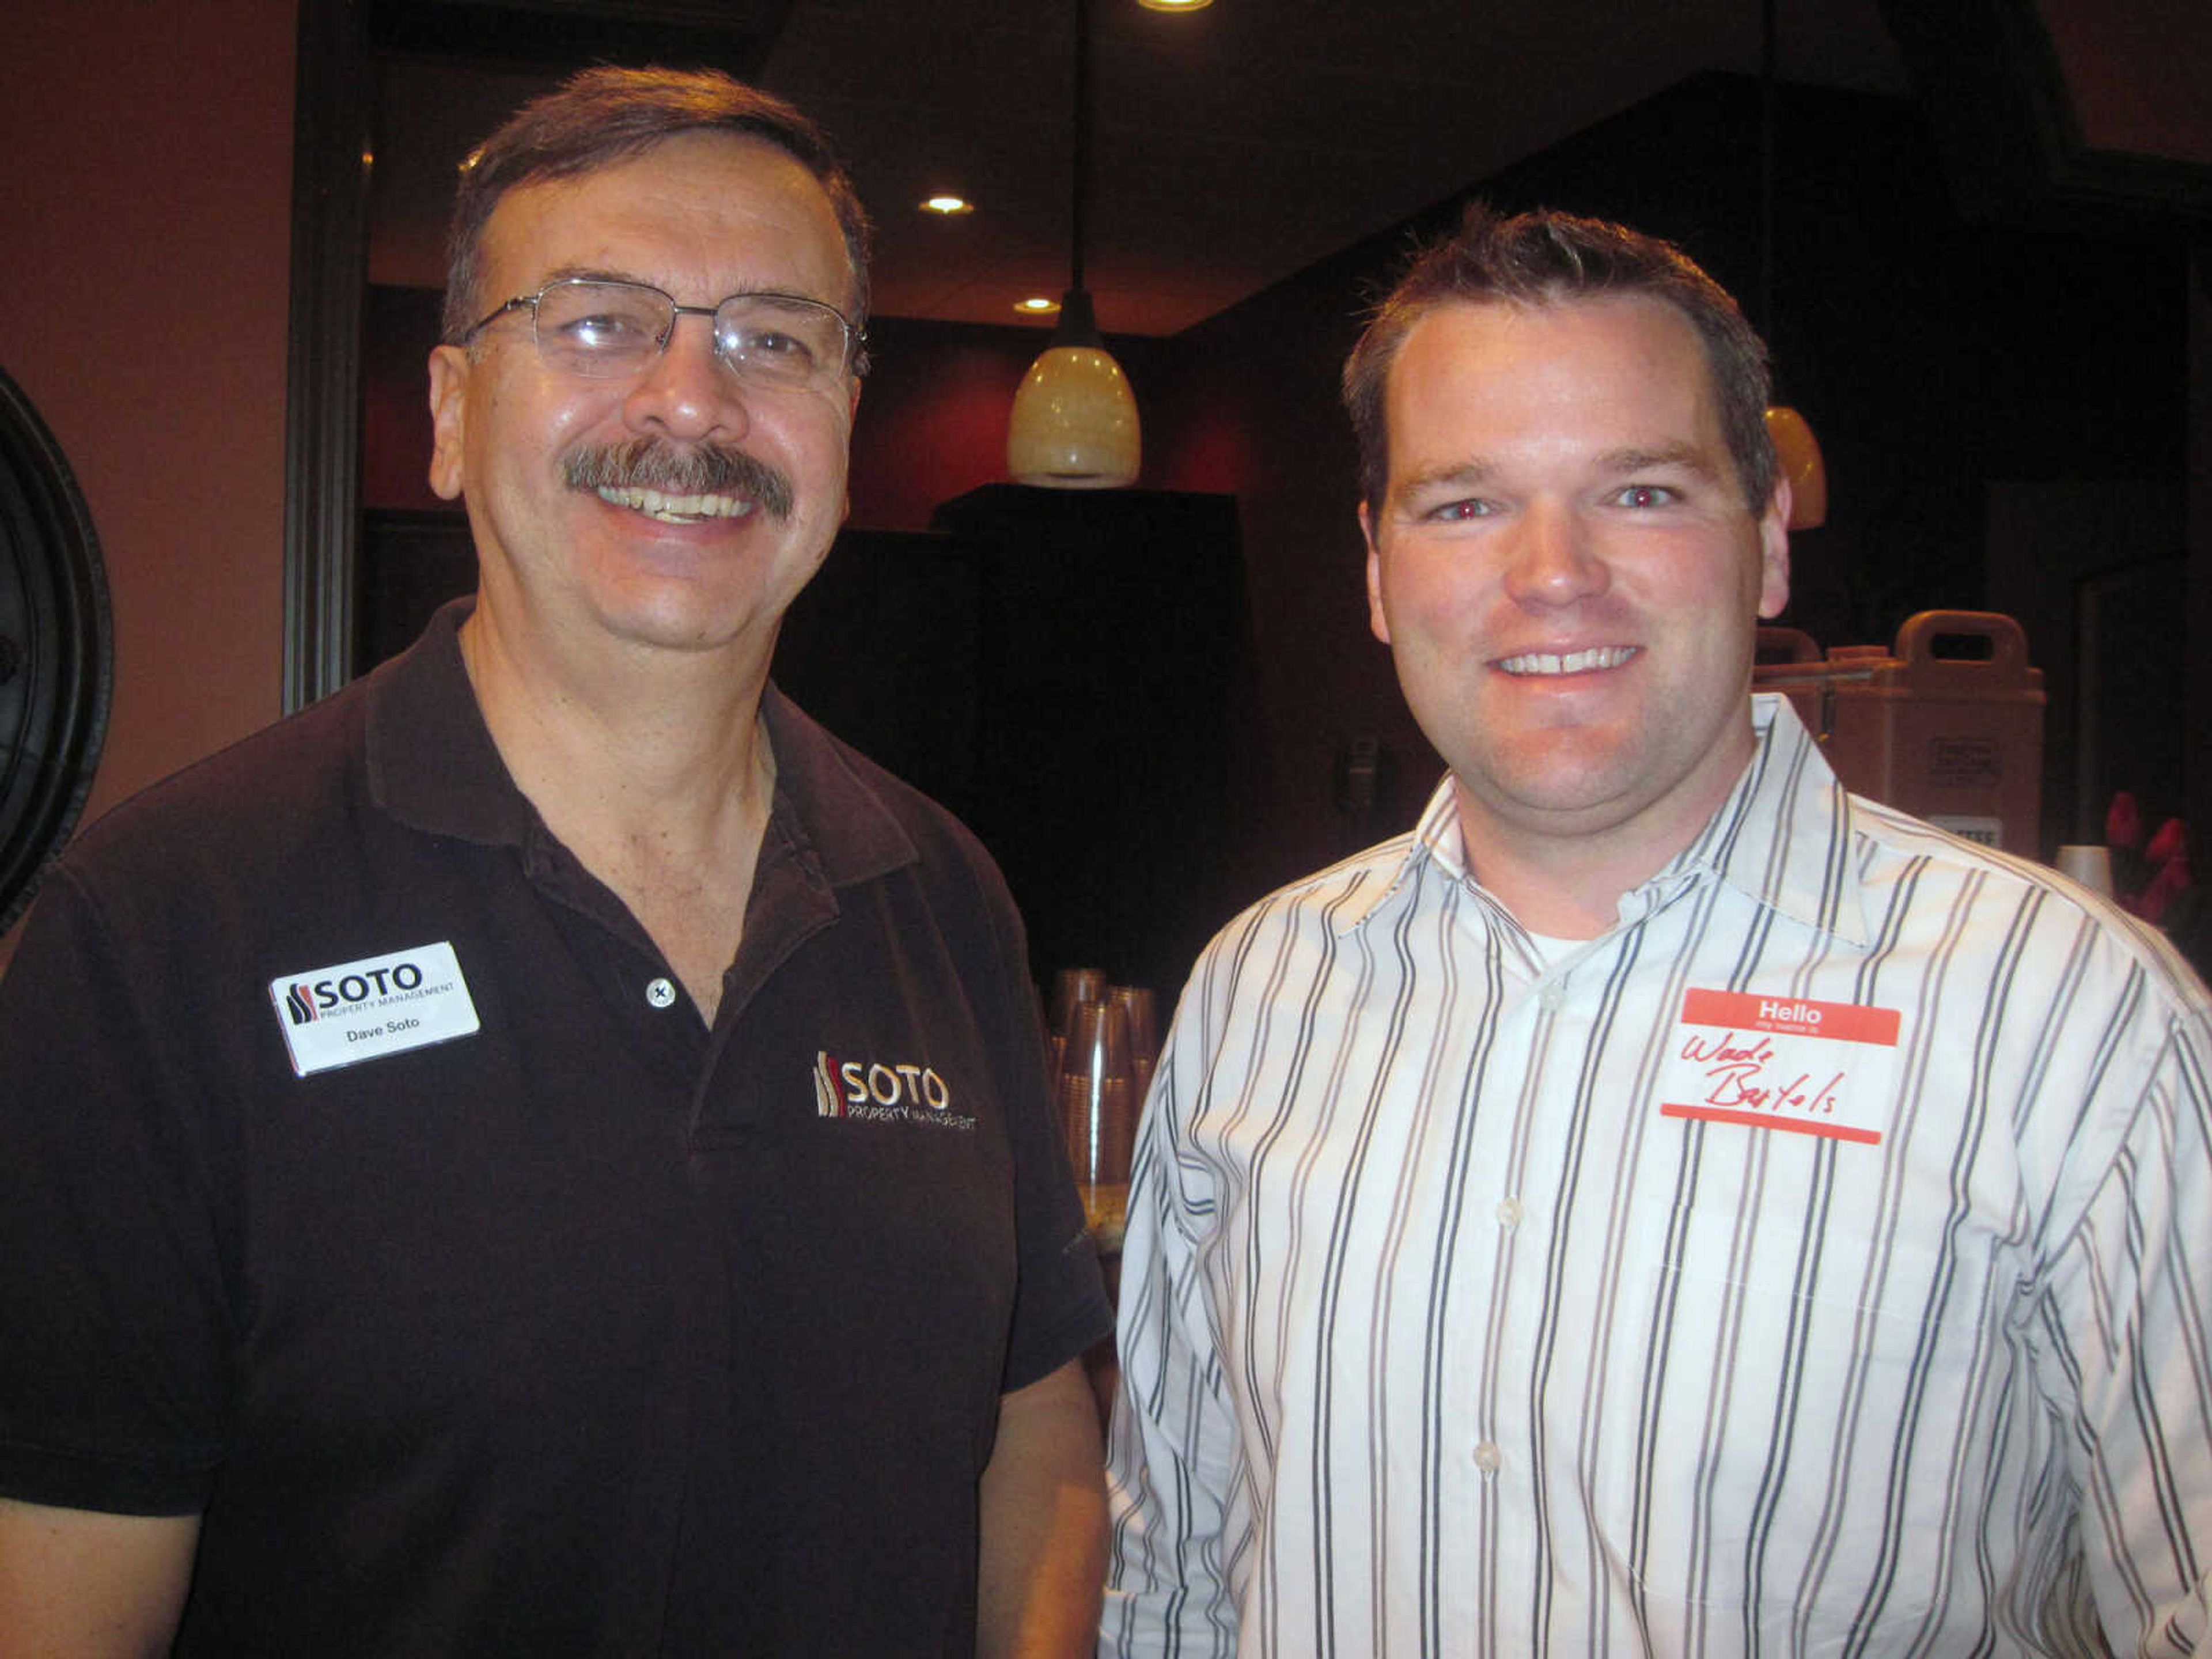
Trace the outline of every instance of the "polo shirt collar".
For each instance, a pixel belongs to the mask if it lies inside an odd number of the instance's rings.
[[[764,689],[761,711],[778,768],[774,821],[803,855],[813,860],[829,886],[843,887],[871,880],[919,860],[919,853],[908,833],[874,786],[859,773],[848,751],[771,684]]]
[[[473,611],[473,599],[458,599],[439,609],[416,643],[373,672],[367,683],[367,758],[371,799],[385,811],[413,829],[489,845],[528,846],[538,823],[538,814],[514,783],[482,717],[460,652],[458,630]]]
[[[461,654],[458,630],[473,610],[473,600],[461,599],[441,608],[414,647],[373,672],[366,684],[368,783],[372,799],[392,817],[416,830],[490,845],[530,846],[543,831],[537,811],[514,783],[482,718]],[[761,710],[778,767],[773,820],[781,837],[799,857],[811,879],[832,889],[866,881],[917,860],[917,849],[896,815],[833,738],[771,684],[764,691]]]

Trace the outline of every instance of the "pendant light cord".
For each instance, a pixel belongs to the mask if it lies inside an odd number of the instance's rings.
[[[1074,0],[1073,99],[1071,221],[1071,290],[1081,290],[1085,285],[1084,259],[1088,188],[1091,167],[1091,91],[1089,0]]]

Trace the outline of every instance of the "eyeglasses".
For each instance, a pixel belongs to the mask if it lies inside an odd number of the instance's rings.
[[[509,311],[532,312],[534,341],[542,360],[554,368],[586,378],[614,379],[641,374],[665,349],[679,315],[711,317],[716,356],[742,382],[780,390],[817,387],[865,368],[866,333],[826,302],[780,293],[733,294],[713,307],[680,305],[669,294],[650,285],[612,279],[562,278],[502,304],[460,336],[464,345]]]

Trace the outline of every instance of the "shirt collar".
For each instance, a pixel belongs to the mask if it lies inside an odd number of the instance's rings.
[[[1850,801],[1784,696],[1761,693],[1751,698],[1755,751],[1742,776],[1698,836],[1665,867],[1621,900],[1620,914],[1624,924],[1651,914],[1702,878],[1718,878],[1766,908],[1863,949],[1872,937],[1853,858]],[[1401,892],[1414,891],[1424,880],[1458,883],[1471,880],[1450,777],[1447,774],[1406,838],[1393,873],[1366,906],[1347,919],[1347,930],[1362,926]]]
[[[1698,836],[1655,881],[1708,870],[1756,902],[1793,920],[1863,949],[1872,937],[1855,858],[1850,799],[1784,696],[1760,693],[1752,698],[1755,745],[1753,759],[1730,795]]]
[[[526,845],[538,822],[534,810],[514,786],[483,721],[459,651],[459,629],[473,611],[473,600],[461,599],[441,608],[414,646],[372,672],[366,683],[368,781],[372,799],[388,814],[416,830],[490,845]]]
[[[368,781],[371,797],[382,810],[418,830],[493,845],[526,847],[543,831],[537,812],[511,779],[481,715],[460,653],[458,633],[474,605],[465,599],[441,607],[416,645],[373,673],[366,683]],[[773,822],[781,838],[800,860],[810,880],[834,888],[870,879],[917,860],[915,844],[877,788],[865,777],[853,756],[771,684],[764,691],[761,711],[777,765]]]
[[[897,815],[861,769],[865,763],[769,684],[764,690],[761,710],[778,767],[774,821],[803,857],[814,860],[828,885],[840,887],[872,879],[918,860],[918,849]]]
[[[1412,831],[1357,857],[1361,861],[1372,860],[1389,878],[1378,884],[1366,904],[1346,908],[1340,932],[1355,932],[1403,894],[1409,903],[1416,900],[1425,882],[1459,884],[1480,891],[1468,872],[1450,775],[1448,771],[1433,792]]]

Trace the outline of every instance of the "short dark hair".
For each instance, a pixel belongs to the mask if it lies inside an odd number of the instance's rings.
[[[853,286],[849,319],[856,330],[865,324],[868,306],[869,222],[848,174],[825,134],[793,106],[716,71],[601,66],[577,72],[556,88],[527,103],[484,142],[464,168],[449,228],[442,337],[459,344],[486,301],[478,292],[484,230],[501,199],[516,187],[579,175],[623,161],[661,141],[696,131],[720,131],[763,139],[801,162],[823,188],[842,233]]]
[[[1359,489],[1371,515],[1380,512],[1389,478],[1386,381],[1411,330],[1430,312],[1446,304],[1502,302],[1530,307],[1603,295],[1644,295],[1673,307],[1697,330],[1711,374],[1725,440],[1752,512],[1761,511],[1775,489],[1776,462],[1763,417],[1771,393],[1766,349],[1728,292],[1672,243],[1612,222],[1544,210],[1504,217],[1480,202],[1468,204],[1455,234],[1418,251],[1386,297],[1376,307],[1343,371],[1342,391],[1359,448]]]

